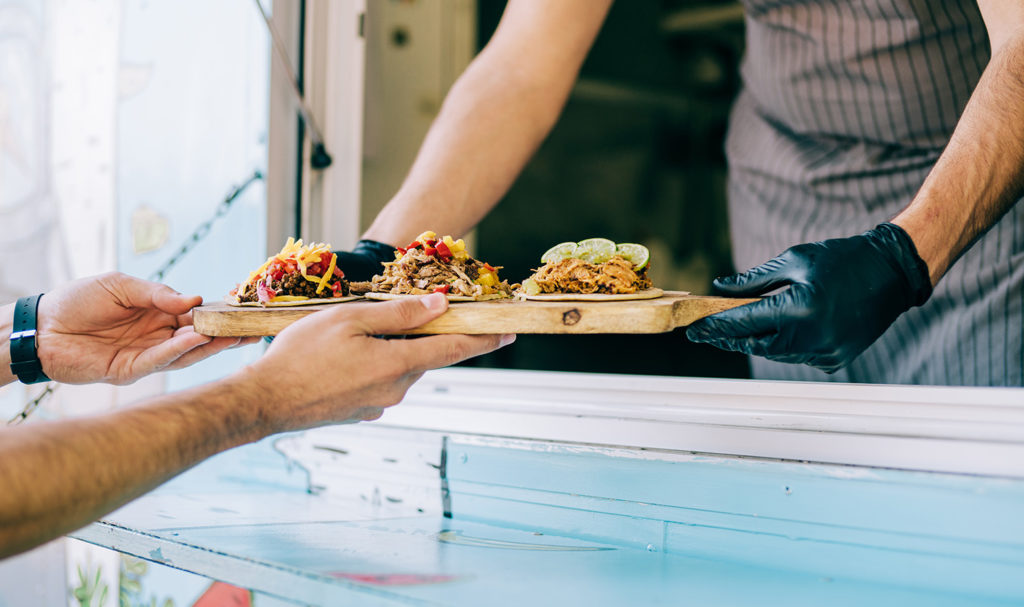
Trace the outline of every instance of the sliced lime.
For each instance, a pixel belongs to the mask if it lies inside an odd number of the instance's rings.
[[[591,238],[578,242],[574,257],[592,263],[602,263],[608,261],[616,252],[616,246],[614,242],[610,240],[602,238]]]
[[[643,268],[648,264],[650,256],[649,250],[643,245],[632,243],[617,244],[616,250],[616,254],[631,262],[635,271]]]
[[[551,248],[541,256],[541,262],[546,264],[561,261],[573,257],[578,245],[573,242],[563,242]]]
[[[541,289],[537,282],[531,278],[528,278],[523,281],[522,285],[522,289],[525,294],[529,296],[539,295],[541,293]]]

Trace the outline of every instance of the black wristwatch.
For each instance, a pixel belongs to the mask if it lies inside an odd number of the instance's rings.
[[[36,332],[38,303],[43,294],[20,298],[17,302],[15,307],[12,331],[9,339],[11,360],[10,366],[11,370],[22,383],[29,384],[51,381],[44,373],[37,355]]]

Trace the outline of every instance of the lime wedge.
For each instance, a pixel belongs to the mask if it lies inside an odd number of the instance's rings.
[[[649,250],[643,245],[632,243],[617,244],[616,250],[616,254],[631,262],[634,270],[639,270],[643,268],[648,264],[650,256]]]
[[[608,261],[616,252],[616,246],[614,242],[610,240],[602,238],[591,238],[578,242],[574,257],[592,263],[602,263]]]
[[[551,248],[541,256],[541,262],[546,264],[561,261],[573,257],[578,245],[573,242],[563,242]]]
[[[526,278],[522,283],[522,289],[525,294],[529,296],[533,296],[538,295],[542,292],[540,286],[531,278]]]

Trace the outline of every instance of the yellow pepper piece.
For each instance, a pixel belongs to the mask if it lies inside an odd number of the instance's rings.
[[[486,272],[481,272],[475,282],[477,284],[484,286],[494,286],[497,284],[497,280],[494,274],[490,272],[484,271]]]
[[[336,264],[337,258],[336,254],[332,254],[331,260],[329,266],[327,270],[323,276],[316,290],[317,294],[321,293],[322,290],[328,283],[333,274]]]

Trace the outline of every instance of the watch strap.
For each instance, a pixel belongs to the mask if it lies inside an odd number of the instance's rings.
[[[11,360],[10,366],[11,370],[22,383],[29,384],[50,381],[43,371],[42,366],[37,354],[37,340],[36,336],[38,304],[43,294],[20,298],[15,305],[12,332],[9,339]]]

